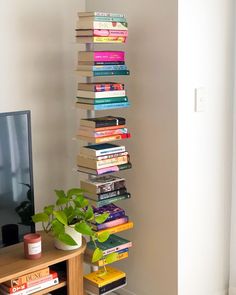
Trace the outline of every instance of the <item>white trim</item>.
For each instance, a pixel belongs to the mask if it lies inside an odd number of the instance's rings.
[[[230,287],[229,290],[229,295],[236,295],[236,288],[232,287]]]

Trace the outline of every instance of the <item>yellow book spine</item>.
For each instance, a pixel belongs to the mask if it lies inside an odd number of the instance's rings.
[[[98,237],[99,235],[105,232],[109,232],[109,234],[113,234],[126,230],[133,228],[134,223],[130,221],[130,222],[125,223],[117,226],[115,226],[111,228],[106,229],[98,231],[97,233]]]

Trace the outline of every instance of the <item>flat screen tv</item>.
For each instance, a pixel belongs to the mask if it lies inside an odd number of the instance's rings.
[[[34,213],[34,194],[33,177],[32,154],[31,129],[31,122],[30,111],[18,111],[16,112],[0,113],[0,247],[5,247],[22,241],[24,234],[35,231],[34,225],[32,222],[31,217]]]

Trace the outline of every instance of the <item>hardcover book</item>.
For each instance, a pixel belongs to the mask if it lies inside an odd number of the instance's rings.
[[[126,277],[126,274],[122,271],[117,269],[110,266],[108,266],[106,267],[106,271],[104,274],[104,269],[101,269],[97,271],[84,275],[84,282],[88,282],[88,283],[98,287],[102,287],[113,282],[125,277]]]
[[[126,96],[126,94],[125,90],[121,89],[123,90],[102,91],[98,92],[92,91],[88,91],[78,90],[77,93],[77,97],[92,98],[110,98]]]
[[[95,195],[97,194],[101,194],[117,190],[119,190],[125,187],[125,179],[117,176],[111,175],[104,175],[106,176],[101,176],[87,180],[82,180],[80,181],[80,185],[82,189],[86,190]]]
[[[124,61],[125,59],[125,52],[123,51],[79,51],[78,54],[78,60],[81,61]]]
[[[116,172],[132,168],[132,165],[129,161],[129,163],[118,165],[113,166],[99,169],[92,169],[87,167],[79,166],[78,167],[78,171],[81,172],[88,174],[95,175],[102,175]]]
[[[82,22],[89,22],[98,21],[107,22],[105,21],[112,22],[127,22],[125,17],[113,16],[85,16],[87,17],[83,16],[80,16],[79,19]]]
[[[122,36],[118,36],[112,37],[111,36],[107,37],[96,37],[98,36],[89,37],[85,36],[87,37],[76,37],[76,41],[79,43],[119,43],[125,43],[127,37]]]
[[[105,82],[101,83],[98,82],[94,83],[78,83],[78,90],[88,91],[93,92],[101,92],[108,91],[106,92],[113,91],[117,91],[124,90],[124,84],[120,83],[110,82]]]
[[[120,279],[106,285],[102,287],[98,287],[91,284],[87,282],[84,282],[84,289],[85,289],[87,294],[92,295],[104,295],[109,294],[115,290],[116,290],[121,287],[124,287],[126,284],[126,277],[124,277]]]
[[[101,234],[105,233],[103,232],[108,232],[109,234],[113,234],[126,230],[133,228],[133,222],[129,221],[129,222],[119,225],[109,228],[102,230],[101,230],[97,232],[98,236]]]
[[[108,136],[100,137],[90,137],[78,135],[76,136],[78,139],[93,143],[104,143],[112,141],[119,140],[127,139],[131,137],[131,134],[129,133],[125,133],[121,134],[116,134]]]
[[[115,252],[117,253],[116,259],[112,262],[116,262],[126,258],[128,258],[129,253],[128,248],[126,249],[124,249],[120,251]],[[98,262],[94,263],[94,265],[101,266],[103,266],[109,264],[106,259],[106,257],[105,255],[104,259],[99,260]],[[85,256],[85,261],[89,263],[90,263],[90,257]]]
[[[78,17],[83,17],[98,16],[104,16],[119,17],[124,17],[124,14],[117,13],[103,12],[78,12]]]
[[[80,125],[83,126],[96,128],[99,127],[116,126],[121,125],[125,125],[126,121],[125,118],[121,117],[108,116],[104,116],[102,117],[93,118],[81,119],[80,121]]]
[[[87,191],[84,195],[90,199],[98,201],[100,201],[116,197],[127,193],[127,191],[126,187],[123,186],[122,188],[115,190],[107,192],[106,192],[99,194],[95,194],[88,192]]]
[[[77,97],[77,103],[93,105],[102,104],[104,105],[107,104],[115,103],[113,104],[120,103],[128,102],[128,98],[127,96],[123,96],[121,97],[116,97],[98,98],[94,98],[96,99],[90,98],[83,98]]]
[[[125,210],[113,204],[109,204],[99,208],[94,208],[94,213],[95,217],[96,217],[104,213],[109,213],[109,215],[105,222],[107,222],[111,220],[125,216]]]
[[[123,71],[127,70],[127,66],[123,64],[124,65],[92,65],[94,66],[86,65],[78,65],[77,68],[78,71],[95,71],[93,72],[100,71]]]
[[[130,71],[128,70],[99,70],[94,71],[78,70],[76,71],[80,76],[87,77],[106,76],[113,76],[130,75]]]
[[[93,225],[93,229],[97,231],[106,229],[119,225],[123,224],[128,222],[129,220],[128,216],[123,216],[125,217],[118,218],[114,220],[102,223],[103,224],[99,224]]]
[[[94,137],[96,138],[108,136],[119,134],[126,134],[128,133],[128,129],[126,128],[117,128],[105,130],[96,131],[93,129],[84,128],[80,128],[78,131],[78,135],[89,137]],[[110,156],[113,157],[115,156]],[[118,154],[117,156],[119,156]],[[108,158],[107,156],[106,158]],[[99,158],[98,160],[100,160]]]
[[[115,36],[122,37],[127,37],[128,35],[128,30],[114,30],[100,29],[96,29],[94,30],[76,30],[76,36],[80,36],[97,37],[117,37]]]
[[[103,144],[98,144],[85,146],[81,147],[80,152],[82,154],[87,156],[96,157],[121,153],[125,152],[125,146],[119,146],[114,144],[108,143],[101,143]]]
[[[93,205],[95,207],[104,207],[102,206],[110,204],[115,203],[122,200],[128,199],[132,196],[128,193],[123,193],[125,194],[118,195],[114,197],[102,200],[97,200],[91,199],[86,196],[86,198],[88,198],[92,206]]]
[[[76,28],[79,29],[100,29],[117,30],[128,30],[128,23],[126,22],[100,21],[87,20],[79,19],[76,23]]]
[[[107,255],[124,249],[132,247],[132,242],[128,240],[123,238],[116,235],[111,235],[108,239],[108,240],[102,243],[97,242],[99,248],[102,249],[103,253],[103,255]],[[87,247],[85,251],[85,254],[89,256],[87,257],[92,257],[95,247],[94,245],[91,241],[87,243]]]

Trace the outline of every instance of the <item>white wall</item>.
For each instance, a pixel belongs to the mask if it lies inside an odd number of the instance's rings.
[[[232,196],[231,217],[231,236],[230,267],[230,290],[229,295],[235,295],[236,293],[236,138],[235,134],[236,128],[236,118],[234,115],[234,130],[233,135],[234,133],[233,152],[233,175],[232,192]],[[234,114],[236,114],[236,84],[234,81]],[[235,53],[236,45],[236,23],[234,20],[234,55]],[[234,56],[234,76],[235,78],[236,70],[236,55],[235,55]],[[236,5],[234,10],[236,16]]]
[[[232,99],[233,77],[232,73],[233,57],[232,53],[233,37],[233,0],[179,0],[179,65],[178,69],[179,83],[178,116],[179,131],[178,200],[179,243],[178,248],[179,261],[178,265],[179,285],[179,295],[222,295],[227,293],[229,274],[229,242],[231,185],[232,145]],[[205,113],[194,113],[194,89],[201,86],[205,87],[207,91],[207,104]]]
[[[72,171],[75,161],[76,148],[75,144],[71,139],[76,129],[76,112],[72,109],[76,90],[76,80],[73,72],[75,65],[77,46],[73,43],[76,14],[78,10],[84,10],[84,1],[46,0],[39,1],[35,0],[0,0],[0,7],[0,95],[0,112],[28,109],[32,110],[33,155],[36,204],[37,209],[43,207],[49,200],[54,198],[53,189],[58,188],[67,188],[72,185],[78,185],[77,176]]]
[[[177,2],[173,0],[139,1],[127,1],[123,0],[117,1],[101,0],[97,1],[87,0],[87,10],[121,12],[126,14],[129,25],[128,45],[124,47],[127,51],[127,64],[131,71],[131,76],[119,80],[125,81],[132,106],[129,112],[123,110],[118,113],[127,117],[128,122],[133,138],[125,143],[131,155],[131,160],[133,164],[133,169],[122,174],[127,178],[128,188],[132,195],[131,200],[119,204],[125,207],[129,215],[135,223],[134,229],[121,234],[134,242],[134,246],[130,251],[130,257],[116,266],[127,272],[128,284],[127,289],[119,291],[123,294],[150,295],[173,295],[177,294]]]

